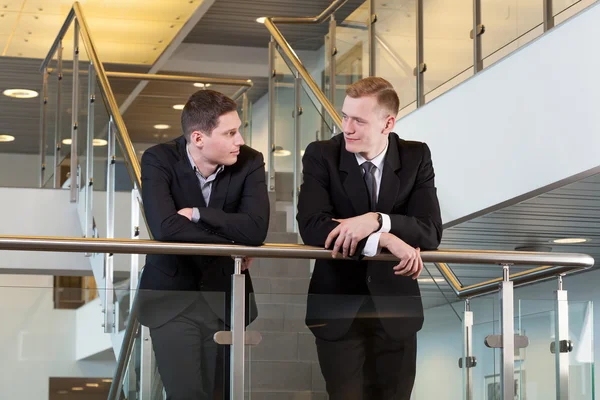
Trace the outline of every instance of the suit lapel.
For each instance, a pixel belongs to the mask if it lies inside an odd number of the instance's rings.
[[[223,171],[219,173],[214,181],[213,181],[211,193],[209,200],[209,207],[214,208],[223,209],[227,195],[228,190],[231,177],[231,167],[226,166]]]
[[[385,158],[381,183],[378,198],[377,211],[388,214],[392,211],[401,183],[398,172],[401,167],[401,162],[398,149],[397,139],[395,133],[390,133],[389,138],[388,149]]]
[[[180,160],[176,163],[175,168],[179,177],[180,177],[182,187],[185,192],[185,196],[191,206],[196,207],[206,207],[206,206],[198,178],[191,164],[187,154],[185,138],[183,136],[176,140],[180,156]]]
[[[359,166],[353,153],[346,151],[345,147],[345,143],[342,139],[341,143],[340,154],[340,163],[339,167],[341,174],[342,183],[345,191],[353,206],[356,215],[361,215],[369,212],[369,201],[368,192]]]

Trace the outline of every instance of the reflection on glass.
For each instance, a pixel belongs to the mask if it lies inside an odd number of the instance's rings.
[[[535,0],[513,0],[506,2],[498,2],[494,0],[481,0],[482,20],[485,27],[485,32],[482,36],[482,53],[485,60],[484,67],[488,66],[519,48],[543,32],[543,2]]]
[[[388,78],[398,93],[400,100],[400,108],[402,109],[416,101],[416,79],[414,75],[414,70],[416,66],[416,18],[415,14],[416,6],[416,0],[398,1],[373,0],[375,4],[375,12],[378,18],[375,28],[375,59],[377,75]]]
[[[425,93],[428,95],[425,101],[429,101],[458,84],[472,75],[472,71],[465,71],[473,67],[473,43],[468,34],[472,30],[473,22],[473,1],[440,0],[430,7],[425,2],[423,20],[424,26],[423,30],[424,38],[423,48],[425,62],[428,68],[424,74]]]
[[[275,59],[275,69],[277,73],[274,84],[275,96],[275,105],[274,109],[275,115],[275,147],[274,151],[275,169],[279,178],[286,189],[286,194],[289,185],[289,200],[291,200],[291,191],[293,191],[293,181],[291,173],[294,171],[294,161],[293,152],[295,144],[294,127],[295,96],[294,83],[295,78],[280,53],[276,52]],[[276,186],[279,192],[282,188],[277,179]],[[282,179],[284,175],[290,178]]]

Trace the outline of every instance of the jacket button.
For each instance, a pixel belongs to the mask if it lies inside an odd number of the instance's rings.
[[[371,276],[368,276],[367,279],[367,283],[371,283]]]

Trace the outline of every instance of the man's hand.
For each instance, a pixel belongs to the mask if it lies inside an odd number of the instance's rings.
[[[186,208],[179,210],[177,213],[187,218],[191,221],[192,221],[193,209],[191,208]]]
[[[420,254],[420,249],[412,247],[394,235],[389,233],[382,233],[380,239],[380,246],[385,248],[395,256],[400,259],[400,263],[393,268],[395,275],[410,276],[414,279],[418,278],[423,268],[423,263]]]
[[[340,222],[338,226],[332,230],[326,239],[325,248],[328,249],[335,240],[332,252],[332,258],[336,257],[341,247],[343,256],[346,257],[354,255],[358,243],[365,238],[378,229],[378,213],[370,212],[360,216],[344,219],[333,219],[333,221]]]

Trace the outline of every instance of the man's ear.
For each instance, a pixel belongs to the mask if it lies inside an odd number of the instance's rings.
[[[391,132],[395,126],[396,118],[393,116],[390,115],[386,117],[386,119],[383,131],[381,132],[386,134]]]
[[[204,138],[201,132],[199,131],[193,131],[190,136],[190,144],[196,147],[201,148],[204,146]]]

